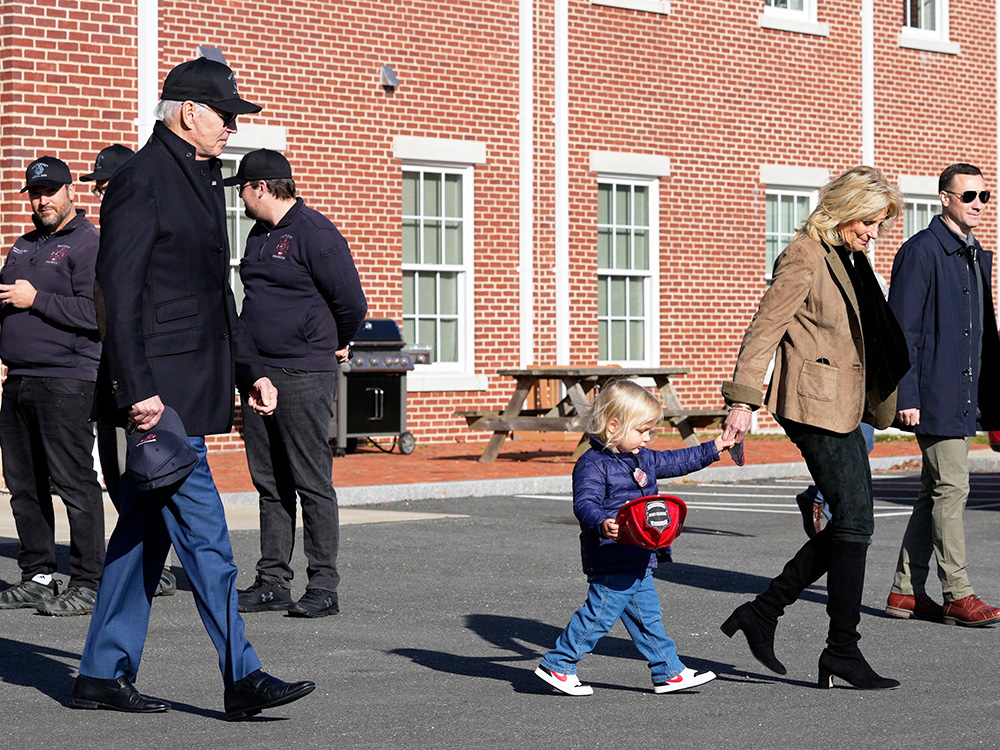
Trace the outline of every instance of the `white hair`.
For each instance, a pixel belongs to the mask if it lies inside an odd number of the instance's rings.
[[[184,102],[179,101],[164,100],[160,100],[156,106],[154,113],[154,118],[167,124],[177,120],[180,115],[180,110]]]

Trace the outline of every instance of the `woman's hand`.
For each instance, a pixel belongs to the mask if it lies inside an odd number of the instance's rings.
[[[741,442],[750,429],[752,421],[752,412],[745,409],[731,409],[725,421],[723,434],[718,438],[724,441],[733,441],[728,444],[730,445]]]

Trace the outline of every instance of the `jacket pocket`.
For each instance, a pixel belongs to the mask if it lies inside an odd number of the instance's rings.
[[[191,296],[160,303],[155,306],[156,323],[163,323],[183,318],[197,315],[198,311],[198,300],[196,296]]]
[[[144,337],[146,356],[151,357],[157,357],[173,355],[196,351],[199,346],[199,328],[190,328],[178,331],[151,335]]]
[[[801,396],[819,401],[832,401],[836,398],[839,378],[839,367],[814,361],[804,361],[797,381],[797,392]]]

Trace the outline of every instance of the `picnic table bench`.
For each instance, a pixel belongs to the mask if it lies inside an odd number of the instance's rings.
[[[516,431],[547,431],[568,432],[575,431],[573,421],[588,408],[593,390],[613,378],[652,377],[664,403],[664,421],[679,431],[687,446],[699,444],[694,430],[720,426],[728,413],[725,409],[683,409],[670,379],[689,373],[689,369],[678,367],[631,367],[601,366],[571,367],[534,367],[526,369],[500,369],[497,374],[514,378],[517,383],[504,411],[456,411],[455,415],[465,419],[470,430],[492,431],[493,435],[479,461],[489,464],[496,459],[508,435]],[[550,408],[523,408],[528,396],[539,382],[547,380],[561,381],[566,391],[565,397]],[[587,448],[585,435],[573,455],[578,456]]]

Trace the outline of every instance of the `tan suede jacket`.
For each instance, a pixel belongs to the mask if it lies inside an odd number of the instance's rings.
[[[728,403],[745,402],[755,409],[761,407],[763,382],[772,354],[776,353],[774,369],[764,404],[774,415],[838,433],[852,432],[863,420],[882,430],[890,425],[895,415],[895,392],[883,403],[876,388],[866,395],[864,345],[857,299],[840,255],[809,238],[794,240],[777,259],[772,285],[765,293],[744,335],[732,381],[723,382],[721,392]],[[865,254],[857,253],[857,262],[868,262]]]

